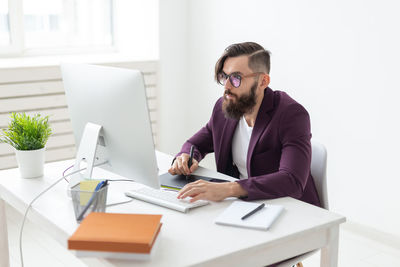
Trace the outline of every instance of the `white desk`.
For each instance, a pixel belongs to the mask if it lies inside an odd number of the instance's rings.
[[[269,231],[262,231],[215,225],[214,220],[234,199],[229,199],[192,210],[186,214],[160,207],[137,200],[124,204],[107,208],[107,212],[140,213],[162,214],[162,226],[159,246],[152,260],[145,262],[137,262],[117,260],[102,260],[113,266],[263,266],[295,256],[318,248],[322,248],[321,266],[337,267],[339,225],[345,221],[344,217],[297,200],[287,197],[265,202],[283,205],[285,210]],[[63,170],[73,162],[71,160],[46,164],[44,177],[35,179],[20,179],[18,169],[5,170],[0,172],[0,266],[8,266],[8,258],[7,228],[4,207],[4,200],[23,214],[29,203],[36,195],[61,176]],[[67,239],[77,228],[71,200],[66,196],[66,182],[62,181],[38,200],[28,214],[28,219],[45,229],[55,239],[67,248]],[[164,173],[171,163],[171,157],[165,154],[157,153],[160,171]],[[121,194],[136,184],[129,182],[113,182],[108,190],[120,190]],[[225,178],[228,177],[205,169],[200,169],[199,174]]]

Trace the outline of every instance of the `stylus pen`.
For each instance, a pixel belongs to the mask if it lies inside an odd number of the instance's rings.
[[[265,205],[265,203],[262,203],[262,204],[258,206],[253,210],[248,213],[241,218],[243,220],[249,217],[254,214],[258,211],[262,209]]]
[[[192,165],[193,159],[194,149],[194,145],[192,145],[190,151],[190,156],[188,162],[188,169],[189,167],[189,170]]]
[[[95,198],[99,190],[105,186],[106,184],[107,186],[107,181],[108,180],[99,182],[94,191],[90,199],[87,204],[79,215],[77,219],[77,221],[81,221],[82,220],[84,215],[91,205]]]
[[[190,156],[188,162],[188,166],[190,172],[190,167],[192,166],[193,160],[194,149],[194,145],[191,145],[190,152]],[[189,175],[186,175],[186,180],[190,179],[189,178]]]

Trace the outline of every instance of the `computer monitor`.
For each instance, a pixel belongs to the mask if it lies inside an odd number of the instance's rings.
[[[79,148],[76,164],[86,155],[90,155],[95,146],[95,162],[108,162],[100,167],[124,177],[154,188],[159,189],[160,185],[158,177],[158,172],[155,154],[155,150],[149,114],[143,77],[140,71],[136,70],[81,64],[61,64],[62,76],[71,120],[76,143]],[[97,136],[90,133],[90,129],[83,132],[87,123],[94,123],[88,126],[98,125],[102,127],[97,141]],[[90,171],[88,176],[92,176]],[[81,142],[82,136],[84,141]]]

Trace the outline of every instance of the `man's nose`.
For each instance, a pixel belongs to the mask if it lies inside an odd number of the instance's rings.
[[[232,89],[233,87],[233,85],[231,83],[229,78],[225,81],[224,88],[227,89]]]

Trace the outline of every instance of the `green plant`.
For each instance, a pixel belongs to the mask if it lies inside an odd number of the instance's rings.
[[[42,117],[38,114],[31,116],[27,115],[24,113],[10,113],[11,120],[9,124],[7,129],[3,129],[0,138],[0,142],[9,144],[18,150],[33,150],[40,149],[44,147],[49,137],[52,133],[50,126],[48,122],[48,116]]]

